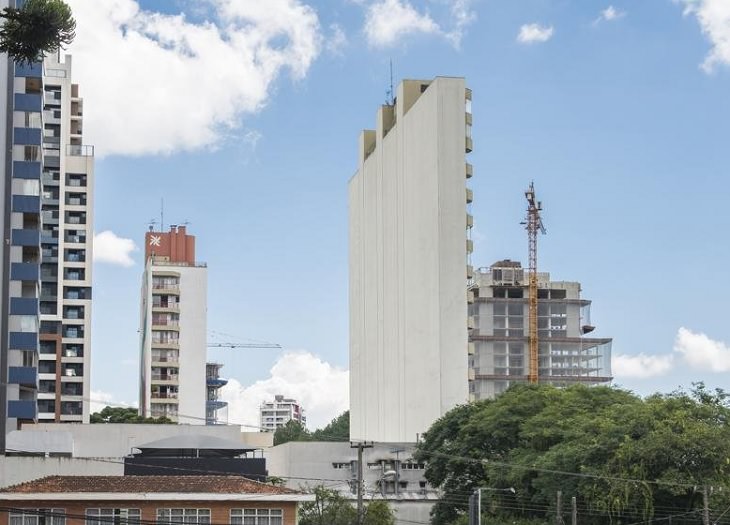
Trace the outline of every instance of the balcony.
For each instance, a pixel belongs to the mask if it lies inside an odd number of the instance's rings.
[[[40,247],[40,231],[36,229],[13,229],[11,233],[11,244],[14,246],[25,246]]]
[[[473,192],[471,189],[467,188],[466,191],[466,202],[468,203],[472,203],[473,201]]]
[[[28,94],[14,93],[14,108],[16,111],[33,112],[42,112],[42,99],[40,94]]]
[[[37,387],[38,381],[38,375],[36,367],[22,367],[12,366],[8,368],[8,383],[28,386]]]
[[[31,179],[36,180],[41,178],[41,162],[37,161],[21,161],[17,160],[13,162],[13,177],[21,179]]]
[[[228,382],[228,380],[221,378],[209,377],[207,378],[206,379],[206,385],[212,387],[219,388],[226,385]]]
[[[40,146],[42,142],[41,128],[33,128],[15,127],[13,137],[14,144],[21,145],[35,145]]]
[[[41,62],[36,62],[32,63],[15,63],[15,77],[23,77],[42,78],[43,74],[43,68]]]
[[[152,374],[151,381],[157,383],[177,383],[179,376],[170,374]]]
[[[473,241],[469,239],[467,239],[466,244],[466,250],[468,254],[471,254],[473,251]]]
[[[8,418],[15,418],[23,420],[35,420],[37,416],[37,408],[35,400],[8,400]]]
[[[471,153],[473,150],[473,142],[471,138],[472,137],[466,137],[465,144],[465,152],[467,153]]]
[[[10,297],[10,315],[38,315],[39,303],[38,298]]]
[[[473,167],[470,163],[466,163],[466,178],[468,179],[472,178],[473,174]]]
[[[466,227],[468,228],[472,228],[474,224],[474,220],[472,215],[471,214],[467,214],[466,219]]]
[[[9,345],[10,349],[29,351],[36,351],[38,347],[38,334],[35,332],[9,332]]]
[[[90,145],[76,145],[70,144],[66,146],[66,155],[73,156],[94,157],[94,146]]]
[[[39,281],[39,265],[36,263],[11,263],[11,274],[10,279],[20,281]]]

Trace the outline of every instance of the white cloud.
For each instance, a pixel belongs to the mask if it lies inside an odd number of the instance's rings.
[[[437,23],[427,14],[420,13],[406,0],[382,0],[372,4],[367,8],[365,26],[365,33],[370,44],[377,47],[387,47],[393,45],[403,36],[416,33],[437,34],[441,32]]]
[[[127,267],[132,267],[135,263],[131,256],[138,249],[133,240],[120,237],[110,230],[107,230],[94,235],[93,254],[93,258],[94,262],[108,263]]]
[[[648,355],[641,353],[637,355],[616,354],[612,358],[612,370],[614,375],[618,378],[646,378],[660,376],[664,375],[672,369],[674,360],[672,354],[662,355]]]
[[[343,49],[348,45],[348,39],[343,29],[337,24],[330,24],[331,35],[326,39],[325,48],[331,55],[341,56],[343,53]]]
[[[235,379],[230,379],[227,385],[221,389],[221,399],[228,402],[228,423],[245,425],[244,430],[254,430],[259,427],[259,406],[265,401],[273,399],[274,395],[279,394],[296,399],[304,407],[308,429],[320,428],[349,408],[349,372],[335,367],[308,352],[287,352],[272,367],[269,378],[257,382],[249,386],[245,386]]]
[[[543,26],[537,23],[533,23],[531,24],[526,24],[521,26],[517,39],[518,42],[526,44],[541,43],[548,41],[553,36],[554,30],[552,26]]]
[[[364,31],[368,41],[371,46],[383,48],[393,46],[400,43],[407,36],[417,34],[428,34],[437,35],[444,38],[458,49],[467,27],[477,18],[471,7],[474,0],[445,0],[441,2],[444,6],[441,15],[435,18],[428,12],[419,11],[409,0],[350,0],[366,8]]]
[[[451,13],[454,26],[452,30],[446,33],[446,37],[450,40],[455,47],[459,47],[467,26],[471,24],[476,18],[476,14],[471,8],[472,0],[453,0],[451,6]]]
[[[674,345],[674,351],[680,354],[685,362],[693,368],[706,371],[715,372],[726,372],[730,371],[730,346],[723,342],[711,339],[706,335],[702,333],[695,333],[688,329],[681,327],[678,331]]]
[[[730,2],[726,0],[679,0],[685,7],[685,15],[695,15],[704,34],[712,44],[712,48],[700,67],[707,73],[713,72],[718,65],[730,66]]]
[[[626,16],[626,12],[615,8],[613,5],[609,5],[607,8],[601,11],[598,17],[594,22],[595,25],[603,21],[608,22],[617,20]]]
[[[236,0],[208,0],[213,12],[210,21],[197,23],[187,20],[184,15],[170,15],[142,10],[136,0],[69,0],[77,21],[77,37],[69,51],[74,55],[74,79],[80,83],[81,96],[85,98],[84,127],[87,141],[96,145],[97,154],[144,155],[216,147],[230,131],[241,129],[241,117],[258,111],[265,106],[274,81],[287,69],[297,79],[304,77],[321,47],[318,18],[314,10],[299,0],[240,1]]]
[[[127,407],[132,406],[127,403],[114,401],[113,395],[107,392],[91,390],[90,399],[90,413],[100,412],[102,410],[107,406],[118,407]]]

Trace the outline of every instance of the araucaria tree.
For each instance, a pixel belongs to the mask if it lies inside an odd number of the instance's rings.
[[[720,390],[709,392],[700,383],[689,393],[657,394],[643,399],[629,392],[607,387],[592,388],[581,386],[560,389],[545,385],[518,385],[496,399],[457,407],[433,424],[418,447],[417,459],[427,462],[426,479],[444,492],[431,513],[434,525],[461,523],[468,506],[468,496],[482,487],[482,523],[543,523],[556,520],[558,491],[562,496],[562,518],[566,523],[570,517],[571,498],[575,497],[581,524],[624,524],[672,518],[673,525],[701,522],[705,491],[715,518],[730,505],[730,411],[727,394]]]
[[[45,56],[71,43],[75,37],[76,23],[69,6],[62,0],[26,0],[20,8],[6,7],[0,13],[0,18],[4,19],[0,28],[0,52],[7,52],[12,59],[19,63],[31,63],[39,61]]]

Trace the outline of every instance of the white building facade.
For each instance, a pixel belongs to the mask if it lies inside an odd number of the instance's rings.
[[[274,401],[264,402],[260,407],[260,425],[261,431],[270,432],[274,432],[278,428],[285,426],[289,421],[294,420],[306,428],[306,418],[304,414],[304,410],[298,402],[294,399],[286,398],[282,395],[275,395]]]
[[[350,266],[350,439],[389,442],[413,442],[438,418],[458,404],[468,401],[467,280],[472,276],[468,261],[472,248],[468,233],[472,220],[467,208],[473,196],[465,184],[473,172],[464,155],[471,151],[471,91],[466,88],[464,79],[439,77],[431,81],[405,80],[399,85],[393,105],[383,105],[378,112],[376,129],[361,133],[358,171],[349,182]]]
[[[207,282],[207,266],[195,261],[194,237],[186,234],[186,228],[172,226],[170,232],[148,232],[146,236],[146,265],[142,280],[141,323],[140,327],[141,341],[140,414],[146,417],[167,417],[180,423],[202,425],[206,424]]]

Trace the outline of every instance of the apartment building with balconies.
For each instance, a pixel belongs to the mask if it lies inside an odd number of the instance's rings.
[[[206,424],[207,409],[206,355],[207,303],[207,265],[195,261],[195,237],[187,234],[184,226],[171,226],[169,232],[148,231],[145,238],[145,270],[142,278],[140,339],[141,351],[140,388],[140,414],[146,417],[166,417],[181,423]]]
[[[273,401],[268,401],[261,404],[260,409],[260,427],[261,431],[274,432],[279,428],[284,426],[290,421],[297,421],[302,427],[306,427],[306,418],[303,407],[294,399],[287,398],[283,395],[275,395]]]
[[[72,83],[71,56],[50,56],[43,63],[13,64],[4,53],[0,58],[0,70],[6,71],[0,89],[7,94],[0,103],[0,111],[7,124],[0,130],[0,139],[6,146],[0,154],[5,178],[2,220],[6,241],[2,245],[3,262],[0,353],[0,419],[5,424],[0,439],[3,450],[5,434],[24,422],[45,421],[88,421],[89,359],[91,292],[91,242],[93,171],[93,147],[82,144],[83,103],[76,84]],[[70,190],[71,181],[80,181],[78,186]]]
[[[358,170],[349,183],[350,262],[350,419],[351,439],[387,442],[413,442],[437,419],[455,406],[468,400],[468,378],[467,287],[473,272],[469,264],[472,243],[469,232],[473,222],[469,210],[473,196],[466,184],[473,171],[465,156],[472,150],[471,125],[471,94],[463,78],[438,77],[432,80],[404,80],[398,87],[395,99],[379,108],[376,128],[360,134]]]

